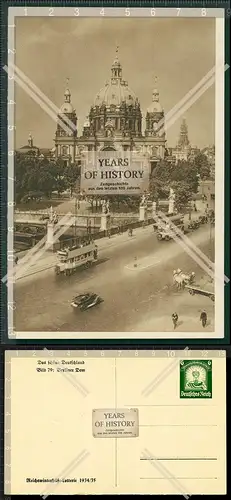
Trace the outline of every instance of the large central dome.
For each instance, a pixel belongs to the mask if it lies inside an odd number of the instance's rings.
[[[131,137],[140,137],[142,134],[142,117],[139,100],[128,86],[127,82],[122,79],[122,67],[118,59],[118,47],[116,57],[111,68],[111,78],[99,92],[96,96],[94,103],[91,107],[89,114],[89,124],[84,125],[83,136],[88,137],[93,135],[101,138],[103,137],[112,139],[112,137]]]
[[[136,97],[133,91],[128,87],[128,82],[122,79],[122,68],[118,58],[117,54],[115,60],[113,63],[111,70],[111,78],[99,92],[96,97],[94,102],[94,106],[99,106],[104,105],[108,106],[112,105],[119,106],[124,102],[128,105],[135,105],[138,99]]]
[[[103,104],[120,106],[124,102],[129,105],[135,105],[136,97],[133,91],[128,87],[128,83],[122,79],[118,79],[114,82],[112,78],[109,83],[108,81],[105,86],[100,91],[97,95],[94,104],[96,106],[100,106]]]

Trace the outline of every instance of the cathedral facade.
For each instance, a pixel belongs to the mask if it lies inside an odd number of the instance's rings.
[[[145,116],[145,126],[143,132],[142,127],[143,119],[140,102],[123,78],[122,66],[118,58],[118,49],[112,66],[110,79],[98,93],[90,109],[81,134],[78,130],[78,117],[71,101],[71,92],[67,86],[64,95],[64,102],[60,109],[55,137],[55,158],[62,158],[66,164],[76,163],[81,164],[81,157],[84,152],[91,151],[112,151],[125,152],[132,151],[148,157],[152,166],[165,156],[165,147],[164,112],[159,101],[159,93],[157,89],[153,89],[151,106],[147,109]],[[68,123],[74,125],[69,128]]]

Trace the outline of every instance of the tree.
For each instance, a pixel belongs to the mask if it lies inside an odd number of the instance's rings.
[[[60,194],[69,188],[69,189],[73,190],[76,184],[77,179],[80,177],[80,170],[77,165],[73,165],[66,167],[62,159],[55,160],[51,160],[47,158],[39,158],[33,154],[24,155],[16,152],[14,164],[16,181],[15,183],[16,203],[20,202],[23,197],[31,192],[39,192],[49,198],[54,190]]]
[[[172,167],[171,174],[171,181],[174,182],[182,182],[183,184],[187,184],[192,193],[196,193],[198,189],[198,182],[199,184],[198,176],[198,172],[195,164],[191,163],[187,161],[179,161],[177,164]]]
[[[194,164],[197,171],[197,174],[199,174],[201,179],[204,180],[209,178],[210,176],[210,165],[208,159],[206,155],[202,153],[198,153],[200,154],[196,155],[193,161],[193,165]]]
[[[198,175],[196,166],[188,161],[181,161],[176,164],[166,161],[160,161],[152,173],[150,181],[150,191],[154,200],[158,202],[159,199],[167,199],[171,187],[174,191],[176,208],[180,211],[187,206],[188,202],[192,199],[192,194],[197,192],[198,188]]]
[[[174,181],[171,186],[175,194],[175,205],[177,209],[179,212],[183,211],[192,197],[192,192],[190,186],[187,182],[183,181]]]
[[[76,164],[70,164],[72,165],[68,165],[64,170],[64,172],[66,183],[67,189],[70,189],[71,196],[76,187],[77,187],[77,183],[80,182],[81,170],[80,166]]]
[[[153,171],[150,178],[150,192],[154,200],[157,201],[160,199],[166,198],[170,188],[172,173],[173,165],[167,161],[161,160],[156,166]]]

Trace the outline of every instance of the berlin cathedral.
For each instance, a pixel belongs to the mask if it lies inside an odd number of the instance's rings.
[[[145,130],[142,132],[142,112],[139,100],[123,78],[122,67],[118,57],[118,47],[116,57],[112,65],[110,79],[98,93],[83,127],[82,134],[78,135],[78,119],[71,100],[71,93],[67,85],[64,95],[64,102],[60,109],[55,137],[55,158],[62,158],[66,164],[75,163],[81,164],[81,156],[84,152],[91,151],[132,151],[142,155],[147,155],[152,166],[165,156],[166,150],[166,143],[164,125],[164,112],[159,101],[159,93],[157,89],[153,89],[151,104],[146,112],[145,121]],[[67,124],[67,118],[69,124],[64,127],[62,123]],[[75,125],[70,128],[70,123]]]

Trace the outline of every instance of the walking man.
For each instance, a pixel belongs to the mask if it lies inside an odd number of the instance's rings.
[[[176,312],[172,314],[172,318],[174,329],[175,330],[177,326],[178,322],[178,315]]]
[[[207,323],[207,314],[205,310],[204,310],[201,312],[200,319],[202,323],[203,328],[205,328],[205,327]]]

